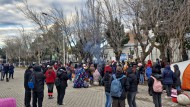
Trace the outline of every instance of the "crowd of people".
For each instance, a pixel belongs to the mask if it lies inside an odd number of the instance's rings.
[[[46,82],[48,89],[48,99],[54,99],[53,93],[54,85],[56,86],[57,92],[57,104],[62,105],[64,104],[63,100],[65,95],[66,88],[68,85],[67,80],[73,81],[73,88],[88,88],[92,86],[99,86],[103,85],[105,88],[105,92],[106,100],[105,107],[125,107],[125,99],[127,99],[129,107],[137,107],[136,102],[136,95],[138,92],[138,86],[148,84],[148,89],[147,91],[151,97],[152,96],[155,107],[162,107],[161,96],[165,88],[167,95],[165,98],[171,98],[171,89],[174,88],[178,91],[179,95],[181,91],[180,71],[178,65],[174,65],[174,73],[171,69],[169,63],[162,62],[157,59],[154,64],[149,60],[147,64],[143,64],[139,61],[133,62],[121,62],[121,63],[113,61],[107,61],[106,64],[102,63],[101,64],[91,63],[82,63],[74,65],[71,63],[64,65],[59,62],[55,62],[53,65],[49,64],[42,64],[42,66],[29,66],[25,73],[24,77],[25,95],[25,107],[31,107],[30,103],[31,99],[31,93],[33,97],[32,106],[35,107],[42,107],[42,105],[44,94],[44,85]],[[35,83],[33,89],[29,84],[32,80]]]
[[[13,64],[5,63],[5,64],[1,62],[0,63],[0,67],[1,77],[1,81],[5,81],[3,80],[6,79],[6,83],[7,81],[8,83],[11,78],[14,79],[14,68],[15,68]]]

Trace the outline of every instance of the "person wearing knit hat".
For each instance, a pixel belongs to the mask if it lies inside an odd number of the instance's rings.
[[[45,77],[40,66],[36,66],[35,68],[34,66],[34,73],[31,75],[34,75],[35,79],[35,81],[38,81],[34,83],[36,84],[35,85],[33,91],[33,107],[37,107],[37,103],[38,105],[38,107],[42,107],[43,100],[44,96],[44,85]]]

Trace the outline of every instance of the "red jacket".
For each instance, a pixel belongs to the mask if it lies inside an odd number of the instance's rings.
[[[104,73],[106,73],[107,70],[110,74],[112,72],[112,68],[108,65],[106,65],[104,69]]]
[[[150,60],[149,59],[147,65],[146,63],[146,68],[149,67],[153,68],[152,67],[152,61]]]
[[[55,82],[56,74],[54,71],[55,70],[47,70],[45,74],[46,79],[46,83],[54,83]]]

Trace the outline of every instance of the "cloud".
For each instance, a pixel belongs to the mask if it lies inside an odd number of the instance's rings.
[[[25,17],[17,8],[18,5],[22,6],[23,4],[20,2],[23,0],[0,0],[0,43],[2,38],[4,38],[3,39],[8,36],[13,34],[17,31],[14,29],[18,29],[18,27],[22,24],[25,28],[30,29],[32,29],[33,25],[30,21],[30,20]],[[28,2],[29,6],[37,11],[43,12],[43,11],[45,12],[50,9],[50,7],[62,8],[64,10],[65,16],[69,17],[73,17],[71,15],[71,13],[75,11],[75,7],[80,8],[83,6],[86,0],[28,0]],[[1,46],[1,42],[0,44]]]

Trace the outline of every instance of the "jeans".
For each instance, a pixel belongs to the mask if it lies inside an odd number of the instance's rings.
[[[62,105],[63,104],[63,100],[65,95],[66,87],[60,86],[56,87],[57,89],[57,95],[58,93],[57,98],[57,104]]]
[[[25,107],[31,107],[30,103],[31,101],[31,90],[25,90],[25,98],[24,99]]]
[[[172,85],[165,85],[167,96],[170,97],[171,95],[171,91]]]
[[[162,107],[161,100],[161,93],[157,93],[153,92],[152,96],[153,94],[153,101],[155,105],[155,107]]]
[[[144,74],[140,74],[140,83],[143,84],[144,84]]]
[[[106,92],[105,95],[106,93],[106,100],[105,107],[111,107],[111,97],[110,93]]]
[[[136,93],[138,92],[128,92],[127,97],[127,99],[129,107],[137,107],[136,104],[136,100],[135,102],[136,97]]]
[[[43,98],[44,96],[44,92],[43,91],[41,92],[33,92],[33,107],[38,107],[42,107]],[[38,102],[38,106],[37,105]]]

